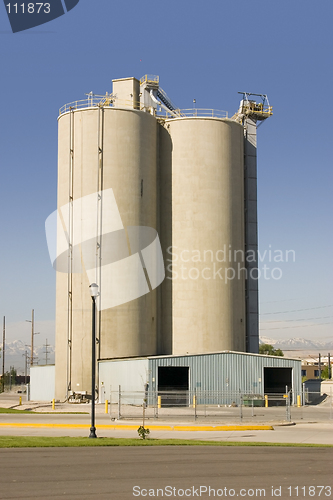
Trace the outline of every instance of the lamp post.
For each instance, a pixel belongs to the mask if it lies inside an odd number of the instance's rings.
[[[95,384],[96,356],[95,352],[96,340],[96,299],[99,294],[98,290],[98,286],[96,283],[92,283],[89,287],[90,288],[90,292],[92,299],[92,383],[91,416],[91,422],[90,433],[89,438],[97,438],[95,424]]]

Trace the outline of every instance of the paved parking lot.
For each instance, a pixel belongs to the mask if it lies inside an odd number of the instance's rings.
[[[203,498],[240,496],[244,498],[271,497],[278,496],[282,498],[317,498],[321,490],[321,498],[329,498],[331,493],[329,487],[333,486],[332,473],[333,449],[314,448],[218,447],[168,447],[77,448],[9,449],[0,450],[1,487],[0,492],[0,499],[82,499],[89,498],[127,500],[137,497],[168,496],[174,498]],[[320,490],[319,485],[327,488]]]

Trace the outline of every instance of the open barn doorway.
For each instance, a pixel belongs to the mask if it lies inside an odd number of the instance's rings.
[[[269,406],[278,406],[286,404],[286,400],[283,395],[292,390],[292,368],[282,367],[264,367],[264,393],[268,395]]]
[[[188,406],[189,402],[189,367],[179,367],[169,366],[167,367],[158,367],[158,392],[161,399],[161,406]]]

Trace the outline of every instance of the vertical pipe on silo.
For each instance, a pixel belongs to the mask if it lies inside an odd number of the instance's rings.
[[[97,189],[98,197],[97,204],[98,202],[97,217],[97,229],[96,254],[96,282],[99,286],[99,290],[101,291],[102,283],[101,263],[102,235],[102,226],[103,220],[102,220],[103,186],[103,158],[104,136],[104,107],[99,107],[98,112],[98,147],[97,156],[98,160],[97,167]],[[100,358],[101,346],[101,310],[99,309],[97,317],[97,334],[99,339],[98,346],[98,358]],[[96,299],[100,301],[100,298]]]
[[[68,398],[68,393],[71,389],[72,367],[72,272],[73,250],[72,246],[73,240],[73,197],[74,175],[74,110],[70,109],[70,121],[69,132],[70,138],[69,143],[70,147],[69,156],[69,186],[68,199],[69,207],[68,218],[69,216],[68,225],[68,304],[67,311],[68,316],[67,321],[67,381],[66,394]]]

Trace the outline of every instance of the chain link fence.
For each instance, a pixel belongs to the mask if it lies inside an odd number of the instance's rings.
[[[252,422],[253,424],[261,422],[290,422],[294,420],[303,420],[310,416],[311,411],[318,408],[317,415],[322,419],[328,420],[333,419],[333,399],[331,394],[312,393],[308,391],[304,391],[300,394],[289,392],[283,393],[271,393],[263,395],[248,392],[188,391],[123,391],[120,386],[117,391],[110,391],[109,396],[105,393],[105,399],[108,399],[110,416],[112,420],[138,419],[143,418],[164,421],[168,420],[189,422],[204,421],[215,422],[220,424],[234,422]]]

